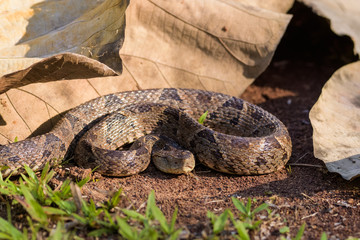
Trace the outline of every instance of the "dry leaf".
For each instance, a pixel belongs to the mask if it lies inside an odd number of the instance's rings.
[[[354,44],[354,53],[360,54],[360,1],[358,0],[301,0],[300,1],[309,6],[318,14],[330,20],[332,29],[336,34],[341,35],[347,35],[353,40]]]
[[[75,0],[49,1],[30,0],[26,1],[20,0],[13,0],[0,2],[0,55],[2,59],[0,71],[0,76],[16,70],[14,66],[21,65],[26,68],[35,62],[30,58],[42,58],[61,53],[68,52],[78,53],[90,57],[106,64],[116,71],[121,72],[121,61],[119,57],[119,50],[123,41],[125,22],[125,10],[127,6],[127,0]],[[10,66],[5,65],[7,59]],[[29,64],[25,63],[29,60]]]
[[[97,61],[74,53],[64,53],[66,54],[61,54],[50,57],[36,63],[25,69],[14,72],[0,77],[0,93],[3,93],[12,88],[15,88],[27,85],[33,83],[47,82],[59,80],[65,80],[97,77],[104,76],[113,76],[118,75],[112,69]]]
[[[311,110],[310,114],[310,118],[314,131],[313,135],[314,151],[314,156],[324,161],[329,171],[339,173],[344,178],[348,180],[360,175],[360,61],[353,63],[345,66],[338,70],[328,81],[324,86],[321,95],[316,103]]]
[[[281,13],[285,13],[288,12],[293,5],[295,0],[286,0],[282,1],[276,0],[232,0],[235,1],[239,1],[243,4],[265,9]]]
[[[179,1],[174,0],[132,0],[126,12],[126,20],[127,24],[125,32],[126,37],[123,47],[120,51],[124,66],[124,72],[128,72],[137,83],[140,88],[169,87],[182,87],[203,89],[216,91],[238,96],[245,90],[258,75],[266,69],[283,34],[291,18],[289,15],[271,11],[254,6],[244,4],[240,1],[226,0]]]

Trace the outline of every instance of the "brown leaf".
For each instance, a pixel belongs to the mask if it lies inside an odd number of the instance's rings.
[[[43,58],[66,52],[71,52],[80,54],[100,61],[106,64],[117,72],[121,73],[121,60],[119,56],[119,50],[123,42],[125,23],[125,12],[128,2],[125,0],[106,0],[102,1],[92,0],[83,1],[77,0],[65,0],[60,2],[32,0],[26,1],[26,5],[23,0],[13,0],[10,5],[0,3],[0,55],[3,60],[9,59],[10,63],[16,66],[21,64],[24,68],[30,66],[23,61],[29,61],[34,64],[31,58]],[[9,68],[13,71],[17,70],[2,63],[0,66],[0,76],[10,72],[6,69]]]
[[[243,4],[239,1],[223,0],[190,1],[140,0],[132,0],[127,10],[126,17],[127,26],[125,32],[126,37],[123,47],[120,51],[124,66],[124,72],[128,72],[137,83],[140,88],[167,87],[184,87],[211,90],[236,95],[241,94],[268,65],[291,17],[285,14],[270,11],[254,6]]]
[[[70,53],[66,53],[53,56],[36,63],[25,69],[14,72],[0,77],[0,93],[3,93],[12,88],[15,88],[27,85],[33,83],[56,81],[61,79],[64,80],[99,77],[102,76],[113,76],[118,75],[113,70],[97,61],[78,54]]]
[[[311,110],[310,114],[310,118],[314,131],[313,135],[314,149],[314,156],[324,161],[327,167],[330,172],[336,172],[342,175],[342,177],[348,180],[360,175],[360,61],[347,65],[338,70],[328,81],[324,86],[321,94],[318,100]]]

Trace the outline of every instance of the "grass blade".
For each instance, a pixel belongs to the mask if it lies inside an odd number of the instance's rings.
[[[198,120],[199,123],[202,124],[203,124],[208,114],[208,111],[206,111],[206,112],[202,114]]]
[[[176,218],[177,220],[178,207],[176,207],[173,213],[170,224],[170,232],[173,232],[175,228]]]
[[[320,240],[327,240],[327,235],[324,231],[321,236]]]
[[[269,205],[266,203],[264,203],[262,204],[256,208],[252,211],[252,215],[254,215],[259,212],[267,209]]]
[[[145,217],[141,214],[135,211],[126,209],[122,209],[122,212],[128,216],[128,217],[133,218],[135,219],[143,222],[147,220],[146,217]]]
[[[251,214],[251,199],[249,196],[246,206],[246,214],[248,218]]]
[[[28,188],[23,184],[20,184],[20,188],[25,198],[25,201],[23,200],[19,197],[15,197],[18,202],[22,205],[32,218],[44,225],[48,224],[47,223],[47,216],[44,211],[40,204],[38,203],[30,192]]]
[[[224,230],[225,226],[227,222],[229,211],[227,208],[215,221],[213,225],[213,231],[216,235],[217,234]]]
[[[155,205],[150,205],[150,207],[152,214],[156,220],[160,223],[160,226],[163,232],[167,234],[169,234],[171,233],[170,226],[169,226],[165,217],[161,210],[154,204]]]
[[[249,236],[247,231],[245,227],[243,222],[236,220],[238,221],[233,220],[233,224],[236,229],[239,236],[239,239],[244,240],[250,240],[250,236]]]
[[[108,202],[108,209],[110,209],[116,207],[119,203],[121,199],[122,188],[121,188],[116,192],[114,194]]]
[[[152,216],[151,211],[151,206],[156,205],[155,200],[155,195],[154,190],[152,190],[149,195],[148,198],[147,205],[145,213],[145,216],[150,219],[151,219]]]
[[[241,201],[234,197],[231,198],[234,205],[241,213],[246,214],[247,214],[247,210],[243,203]]]
[[[301,240],[302,237],[305,229],[305,222],[300,228],[298,232],[293,240]]]
[[[118,216],[116,216],[116,220],[117,222],[119,227],[118,232],[120,235],[126,239],[132,240],[136,240],[139,239],[138,236],[137,231],[126,222],[125,219],[121,218]]]
[[[25,237],[24,239],[22,232],[21,232],[13,226],[13,225],[2,218],[0,216],[0,237],[3,239],[16,239],[14,240],[26,239]]]

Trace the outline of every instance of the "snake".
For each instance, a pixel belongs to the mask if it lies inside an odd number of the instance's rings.
[[[119,92],[98,97],[82,104],[66,112],[52,129],[47,133],[4,145],[0,145],[0,165],[3,176],[16,175],[24,171],[25,164],[34,171],[38,171],[44,168],[46,164],[53,166],[60,164],[64,160],[73,158],[77,164],[85,168],[94,168],[103,175],[114,176],[129,176],[145,170],[149,164],[151,156],[163,151],[157,158],[162,163],[157,166],[162,171],[166,172],[168,161],[180,162],[183,156],[185,160],[185,172],[193,170],[194,160],[216,171],[230,174],[243,175],[254,175],[271,173],[284,167],[291,155],[292,146],[290,137],[286,127],[278,118],[260,107],[239,98],[221,93],[195,89],[171,88],[162,88]],[[207,114],[203,123],[197,121],[206,111]],[[177,167],[170,167],[168,171],[177,173]]]

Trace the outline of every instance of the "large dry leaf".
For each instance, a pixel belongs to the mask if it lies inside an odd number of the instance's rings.
[[[246,88],[268,65],[291,17],[285,14],[271,11],[232,0],[201,0],[197,1],[159,0],[132,0],[127,10],[126,17],[127,26],[125,32],[126,37],[123,47],[120,51],[124,66],[124,71],[128,72],[137,83],[140,88],[167,87],[184,87],[211,90],[239,96]],[[285,1],[277,1],[275,5]]]
[[[15,88],[27,85],[33,83],[56,81],[60,79],[63,80],[90,78],[104,76],[113,76],[118,75],[112,69],[97,61],[74,53],[66,53],[62,54],[56,55],[35,63],[29,67],[0,77],[0,93],[3,93],[12,88]]]
[[[0,29],[0,36],[9,36],[0,39],[0,76],[5,73],[0,82],[0,89],[4,90],[15,86],[20,88],[10,90],[0,96],[0,145],[12,141],[16,138],[21,139],[49,130],[54,124],[59,114],[89,99],[113,92],[144,88],[167,87],[182,87],[206,89],[238,95],[267,67],[291,17],[279,12],[286,11],[293,1],[273,0],[274,6],[259,0],[248,5],[232,0],[174,1],[132,1],[127,11],[127,23],[125,44],[121,52],[125,63],[123,75],[114,77],[87,79],[99,75],[109,76],[115,73],[103,65],[73,54],[62,54],[38,61],[50,55],[70,51],[100,60],[118,72],[120,67],[118,51],[122,41],[126,1],[114,0],[93,1],[65,0],[59,2],[30,0],[23,4],[21,0],[1,2]],[[80,78],[75,80],[33,84],[25,86],[28,82],[64,79],[71,79]],[[9,73],[23,68],[27,69],[13,73]],[[19,21],[10,21],[16,17]],[[268,6],[264,10],[260,6]],[[66,64],[61,64],[64,59]]]
[[[354,53],[360,54],[360,1],[358,0],[301,0],[300,1],[306,4],[312,8],[315,12],[324,17],[330,20],[332,29],[336,34],[341,35],[347,35],[353,40],[354,44]]]
[[[29,1],[17,0],[0,1],[0,76],[19,69],[15,69],[20,66],[27,67],[34,63],[33,58],[42,58],[61,53],[68,52],[78,53],[100,61],[117,71],[121,73],[121,61],[118,53],[123,41],[125,24],[125,10],[127,6],[127,0],[72,0],[50,1],[28,0]]]
[[[311,110],[310,114],[310,118],[314,131],[313,135],[314,151],[314,156],[324,161],[329,171],[341,174],[343,178],[349,180],[360,175],[360,61],[345,66],[338,70],[328,81],[323,88],[321,95],[316,103]]]

